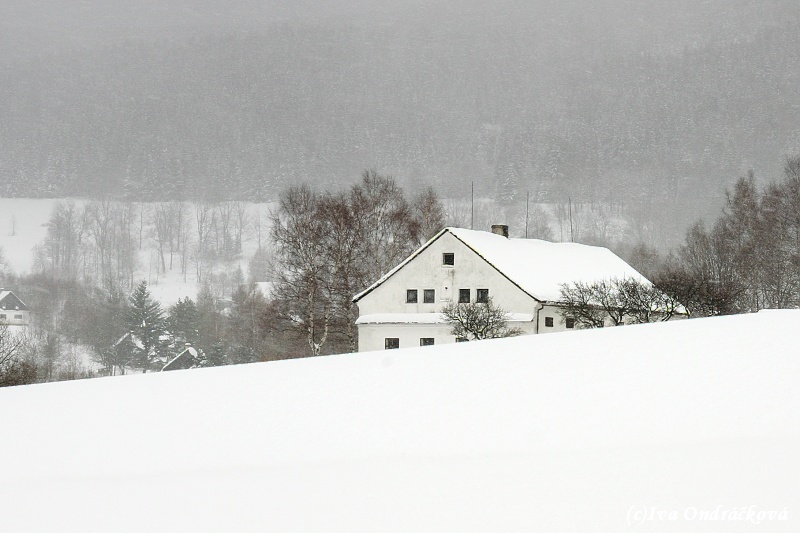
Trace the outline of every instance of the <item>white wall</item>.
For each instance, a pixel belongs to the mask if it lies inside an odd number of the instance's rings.
[[[421,338],[434,338],[434,345],[455,343],[455,336],[450,333],[452,327],[447,324],[360,324],[359,329],[359,352],[369,351],[384,350],[386,338],[399,338],[399,348],[419,347]],[[511,322],[508,326],[522,329],[525,335],[535,333],[535,324],[531,322]]]
[[[8,310],[0,310],[0,324],[13,325],[29,325],[29,311],[14,310],[10,309]],[[19,319],[14,317],[19,316],[23,317]],[[5,315],[5,318],[2,316]]]
[[[434,338],[434,345],[455,343],[455,337],[450,334],[450,327],[445,324],[361,324],[359,328],[359,352],[368,351],[385,350],[385,338],[399,338],[399,348],[420,347],[420,338]]]
[[[569,331],[566,327],[566,323],[559,312],[559,306],[545,304],[539,313],[538,322],[538,333],[547,333]],[[547,327],[546,325],[546,317],[553,317],[553,327]]]
[[[445,233],[425,250],[378,287],[358,301],[359,316],[383,313],[436,313],[453,298],[458,302],[459,289],[471,289],[471,300],[476,298],[476,288],[487,289],[495,304],[509,312],[535,314],[538,306],[537,302],[525,293],[450,233]],[[359,351],[384,350],[384,339],[388,337],[399,337],[401,347],[418,346],[420,337],[434,337],[436,344],[455,342],[455,337],[449,333],[450,326],[442,324],[361,324],[359,328]],[[418,303],[406,303],[406,289],[418,289]],[[423,303],[424,289],[435,289],[435,303]],[[514,323],[513,326],[522,328],[526,334],[535,332],[535,323]],[[454,253],[454,266],[443,266],[443,253]]]
[[[450,233],[446,233],[381,285],[365,296],[358,303],[360,316],[378,313],[405,313],[438,312],[447,301],[447,288],[452,298],[458,299],[458,291],[462,288],[470,288],[473,300],[477,288],[487,288],[495,303],[510,312],[525,313],[533,313],[537,302],[522,291]],[[423,304],[423,289],[435,289],[436,294],[435,304]],[[418,289],[418,304],[406,304],[406,289]],[[442,253],[455,253],[455,265],[451,267],[442,265]]]

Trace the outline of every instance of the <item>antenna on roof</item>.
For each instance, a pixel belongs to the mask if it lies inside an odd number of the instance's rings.
[[[471,183],[471,222],[470,229],[474,229],[474,179]]]
[[[568,197],[569,212],[570,232],[570,242],[574,242],[573,228],[572,215],[571,201],[571,197]]]
[[[530,190],[526,191],[526,207],[525,228],[525,237],[527,240],[528,236],[528,232],[529,210],[529,191]]]

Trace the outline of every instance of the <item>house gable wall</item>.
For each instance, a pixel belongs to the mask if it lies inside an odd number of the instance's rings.
[[[0,302],[0,324],[9,325],[28,325],[30,320],[30,312],[27,306],[12,292],[8,291]]]
[[[488,288],[490,297],[508,312],[533,313],[536,301],[495,269],[462,242],[449,233],[445,233],[393,275],[358,301],[359,315],[364,315],[380,313],[409,313],[438,312],[452,298],[458,301],[459,289],[470,289],[472,300],[476,298],[476,288]],[[423,304],[423,289],[435,289],[435,300],[433,304]],[[418,302],[414,304],[406,303],[406,289],[418,289]],[[441,261],[444,253],[454,253],[454,266],[444,266]]]
[[[365,295],[357,303],[360,316],[383,313],[437,313],[452,299],[457,302],[460,289],[470,289],[471,299],[475,300],[477,288],[489,289],[489,295],[497,305],[509,312],[535,314],[538,302],[518,287],[452,234],[446,232],[381,284]],[[447,325],[365,324],[359,326],[359,351],[384,349],[384,337],[400,338],[400,347],[417,346],[425,331],[436,332],[429,336],[436,339],[436,343],[456,342]],[[406,293],[407,289],[417,289],[417,303],[406,303]],[[435,289],[434,303],[424,303],[424,289]],[[454,266],[443,266],[444,253],[454,253]],[[512,325],[524,328],[526,333],[533,333],[534,323],[519,324]]]

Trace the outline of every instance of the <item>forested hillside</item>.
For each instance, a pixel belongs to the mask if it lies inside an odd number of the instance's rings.
[[[477,194],[508,200],[524,198],[526,190],[539,203],[572,200],[624,204],[651,213],[656,221],[679,226],[719,207],[721,190],[752,167],[761,179],[778,178],[784,157],[800,150],[800,25],[792,2],[679,2],[660,8],[621,0],[610,0],[588,6],[506,1],[491,8],[469,0],[456,7],[428,2],[382,8],[369,2],[305,4],[279,9],[244,3],[235,10],[186,2],[163,8],[152,20],[123,7],[89,12],[71,11],[61,26],[19,3],[10,4],[19,26],[6,25],[1,44],[8,49],[0,75],[0,194],[11,196],[110,196],[137,199],[208,197],[271,200],[291,182],[348,184],[367,167],[394,174],[404,184],[432,183],[443,196],[462,196],[474,180]],[[93,24],[94,36],[77,38],[70,31],[81,26],[83,16]],[[212,24],[215,16],[228,25]]]

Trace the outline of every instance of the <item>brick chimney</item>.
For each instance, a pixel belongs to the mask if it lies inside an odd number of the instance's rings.
[[[495,224],[497,225],[492,225],[491,228],[492,233],[508,238],[509,234],[508,225],[503,225]]]

